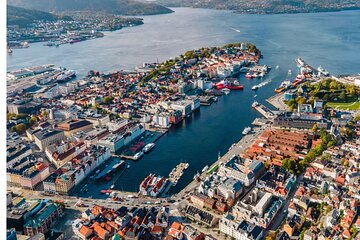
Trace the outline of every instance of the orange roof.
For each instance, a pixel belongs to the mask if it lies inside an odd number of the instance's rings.
[[[181,223],[175,222],[173,222],[171,226],[171,228],[178,230],[181,230],[182,228],[182,227]]]
[[[90,236],[93,232],[93,230],[89,228],[84,225],[83,224],[79,231],[81,235],[82,234],[85,238],[86,237]]]
[[[97,235],[102,239],[105,239],[106,237],[109,233],[108,231],[101,227],[99,223],[97,222],[96,221],[93,225],[94,230]]]

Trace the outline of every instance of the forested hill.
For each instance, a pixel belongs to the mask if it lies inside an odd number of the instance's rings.
[[[17,25],[22,26],[20,27],[26,26],[37,21],[55,21],[61,18],[62,19],[71,20],[71,18],[66,16],[64,17],[41,11],[25,9],[23,8],[7,5],[7,24],[10,25]]]
[[[76,11],[100,11],[109,13],[113,14],[124,15],[144,15],[161,14],[174,12],[170,9],[155,3],[140,2],[132,0],[8,0],[8,4],[29,9],[38,10],[48,12]]]
[[[192,7],[201,8],[220,9],[233,10],[237,12],[244,13],[266,14],[281,13],[299,13],[333,11],[356,9],[360,9],[360,0],[205,0],[157,0],[158,3],[171,7]]]

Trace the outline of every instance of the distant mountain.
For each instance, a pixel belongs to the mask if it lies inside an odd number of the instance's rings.
[[[360,9],[360,0],[158,0],[155,2],[171,7],[188,7],[203,8],[220,9],[233,10],[237,12],[246,13],[271,14],[272,13],[288,13],[313,12],[334,11],[356,9]]]
[[[72,18],[68,17],[63,17],[59,16],[49,13],[41,11],[25,9],[23,8],[7,5],[7,24],[9,25],[13,25],[26,26],[34,22],[35,21],[55,21],[61,18],[62,19],[66,19],[70,20]]]
[[[172,10],[163,6],[153,3],[142,2],[138,2],[133,0],[8,0],[8,4],[29,9],[38,10],[49,12],[76,11],[101,11],[114,14],[125,15],[144,15],[161,14],[174,12]]]

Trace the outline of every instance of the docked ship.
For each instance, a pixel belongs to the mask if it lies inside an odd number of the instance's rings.
[[[164,191],[166,186],[168,183],[168,179],[164,177],[158,176],[153,175],[155,174],[149,174],[140,184],[140,194],[147,196],[157,197],[160,194]]]
[[[146,147],[143,148],[143,152],[146,153],[150,151],[155,147],[155,143],[150,143],[144,146]]]
[[[65,72],[63,73],[56,78],[57,82],[64,82],[70,80],[76,76],[76,72],[73,70],[65,70],[67,71],[63,71]]]
[[[321,66],[320,65],[317,69],[319,73],[325,76],[329,76],[329,72],[326,70]]]
[[[252,105],[252,108],[254,108],[258,106],[260,104],[256,101],[254,101]]]
[[[247,127],[243,130],[242,134],[244,135],[246,135],[251,131],[251,127]]]
[[[204,171],[208,170],[209,166],[207,164],[202,170],[202,172],[206,172]]]
[[[295,87],[301,83],[305,80],[305,77],[302,75],[300,74],[299,73],[295,79],[291,84],[292,87]]]
[[[252,88],[252,90],[257,90],[259,88],[258,85],[254,85]]]
[[[278,88],[275,89],[275,92],[278,93],[282,92],[286,90],[290,87],[291,84],[289,80],[285,80],[287,81],[283,81]]]
[[[299,67],[304,67],[306,64],[304,60],[300,58],[297,58],[295,61],[298,67],[301,68]]]
[[[100,172],[98,172],[99,170],[96,171],[96,173],[99,173],[93,178],[96,180],[103,180],[107,181],[111,180],[110,174],[111,175],[118,170],[124,165],[125,161],[121,160],[121,161],[116,163],[110,167],[109,166],[105,168],[105,169]]]
[[[137,153],[133,156],[133,160],[138,160],[145,154],[143,153],[145,152],[141,151]]]
[[[221,81],[215,84],[216,89],[219,90],[226,88],[232,90],[243,90],[244,88],[242,84],[241,86],[238,82],[238,81],[231,82],[224,80]]]

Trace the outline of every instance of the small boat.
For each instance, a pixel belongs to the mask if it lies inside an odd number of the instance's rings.
[[[215,103],[216,102],[218,101],[218,97],[214,97],[213,99]]]
[[[112,189],[116,186],[114,184],[110,186],[110,189]]]
[[[202,172],[205,172],[209,167],[207,164],[202,170]]]
[[[252,90],[257,90],[259,88],[258,85],[254,85],[252,88]]]
[[[139,160],[144,154],[141,150],[140,152],[136,153],[133,158],[135,160]]]
[[[254,97],[255,98],[258,96],[255,94]]]
[[[243,130],[242,134],[244,135],[246,135],[251,131],[251,127],[247,127]]]
[[[155,147],[155,143],[150,143],[144,146],[146,147],[143,148],[143,152],[146,153],[148,152]]]
[[[290,68],[288,71],[288,75],[291,75],[292,74],[292,70]]]
[[[279,65],[276,65],[275,69],[279,69]]]
[[[187,164],[186,162],[184,169],[187,169],[189,166],[188,162]]]
[[[220,90],[227,95],[230,93],[230,89],[226,88],[224,88]]]
[[[257,101],[254,101],[252,105],[253,108],[257,107],[259,104]]]
[[[129,163],[127,166],[127,168],[128,170],[131,166]]]

